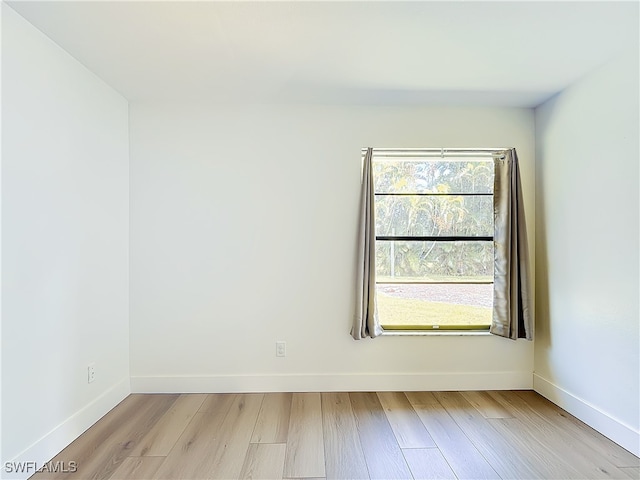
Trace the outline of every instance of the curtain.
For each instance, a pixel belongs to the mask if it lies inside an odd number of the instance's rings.
[[[494,203],[494,244],[495,248],[494,273],[493,315],[490,333],[512,339],[525,338],[530,341],[533,336],[530,303],[529,261],[527,239],[517,154],[514,148],[506,151],[504,159],[495,158]]]
[[[352,337],[357,340],[369,337],[373,338],[381,334],[382,330],[378,319],[376,303],[375,258],[375,217],[374,188],[372,166],[372,148],[368,148],[365,154],[361,192],[360,214],[357,259],[356,310],[351,331]]]

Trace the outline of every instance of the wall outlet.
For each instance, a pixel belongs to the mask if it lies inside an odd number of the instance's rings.
[[[95,379],[96,375],[95,363],[92,363],[88,365],[87,370],[87,377],[88,383],[92,383]]]
[[[276,356],[279,357],[286,357],[286,342],[284,341],[277,341],[276,344]]]

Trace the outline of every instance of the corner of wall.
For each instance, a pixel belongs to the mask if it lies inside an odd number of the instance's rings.
[[[1,474],[1,479],[9,479],[22,480],[30,477],[47,462],[70,444],[123,400],[130,394],[130,379],[126,377],[55,427],[15,457],[11,459],[3,459]]]
[[[534,383],[533,387],[535,391],[582,421],[618,444],[635,455],[640,457],[640,432],[609,414],[599,409],[587,401],[565,390],[539,375],[534,374]]]
[[[130,394],[128,293],[128,218],[128,125],[126,100],[2,1],[2,193],[2,260],[0,275],[12,281],[2,283],[2,445],[2,478],[21,478],[34,474],[23,470],[29,465],[42,465]],[[98,375],[90,385],[87,379],[87,366],[96,362]],[[20,461],[22,472],[7,471]]]

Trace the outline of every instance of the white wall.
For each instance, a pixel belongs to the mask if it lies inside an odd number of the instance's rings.
[[[386,337],[356,342],[348,335],[354,308],[355,252],[362,147],[517,147],[522,164],[523,184],[533,246],[534,220],[534,130],[532,110],[489,108],[280,107],[221,107],[131,104],[131,370],[133,391],[359,390],[364,389],[531,388],[534,352],[531,342],[516,342],[491,336]],[[288,357],[275,358],[275,340],[287,341]]]
[[[128,272],[128,108],[126,101],[2,2],[2,354],[2,460],[46,461],[129,393]],[[95,362],[98,376],[94,383],[87,383],[87,364]]]
[[[535,352],[535,389],[635,453],[639,453],[639,277],[639,134],[638,53],[636,49],[585,78],[536,110],[537,156],[537,259],[538,325]]]

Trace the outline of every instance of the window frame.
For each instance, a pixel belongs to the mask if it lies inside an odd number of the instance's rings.
[[[428,159],[434,161],[456,158],[463,161],[465,157],[470,161],[503,156],[504,149],[460,149],[454,150],[434,149],[373,149],[372,163],[380,162],[380,157],[393,157],[395,161],[418,161],[422,159]],[[433,324],[412,325],[408,323],[404,325],[385,326],[382,318],[380,324],[384,334],[399,335],[415,334],[419,335],[438,334],[452,335],[473,334],[489,334],[490,324],[477,324],[469,325],[455,324],[451,325]],[[380,235],[376,234],[375,238],[376,242],[381,241],[398,242],[396,241],[413,242],[427,241],[432,242],[491,242],[492,250],[495,254],[494,234],[488,235]],[[385,196],[435,197],[442,196],[454,197],[467,196],[471,197],[486,196],[494,199],[493,184],[490,192],[472,192],[466,191],[444,192],[379,192],[374,189],[373,195],[376,199]],[[376,278],[376,287],[381,284],[387,285],[394,284],[494,284],[493,276],[490,281],[479,281],[475,282],[463,281],[403,281],[391,282],[387,280],[381,282]],[[377,226],[377,212],[375,220]],[[493,207],[491,213],[493,218]]]

